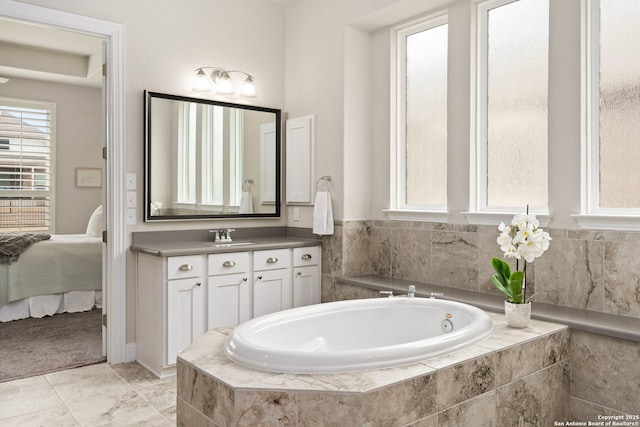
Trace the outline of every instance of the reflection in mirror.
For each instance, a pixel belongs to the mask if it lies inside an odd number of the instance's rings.
[[[145,92],[145,221],[201,219],[241,217],[280,217],[280,158],[281,144],[280,127],[281,114],[280,110],[150,92]]]

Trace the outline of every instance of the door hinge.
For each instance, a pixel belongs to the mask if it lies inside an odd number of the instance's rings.
[[[107,158],[107,147],[103,147],[102,150],[102,157],[105,161]]]
[[[107,75],[107,65],[108,64],[104,63],[102,65],[102,75],[106,77]]]
[[[106,244],[107,242],[107,230],[103,230],[102,235],[102,242]]]
[[[107,314],[103,314],[102,317],[102,325],[105,327],[107,327]]]

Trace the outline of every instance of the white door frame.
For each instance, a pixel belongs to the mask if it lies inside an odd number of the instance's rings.
[[[105,294],[103,298],[108,310],[107,323],[107,362],[114,364],[126,362],[126,323],[126,233],[124,218],[125,171],[124,74],[124,25],[79,15],[26,4],[10,0],[0,0],[0,16],[21,20],[105,38],[107,63],[106,89],[105,136],[107,157],[105,175],[106,189],[106,227],[109,231],[106,245],[106,265],[104,281]]]

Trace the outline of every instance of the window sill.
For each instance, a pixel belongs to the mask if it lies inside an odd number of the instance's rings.
[[[515,214],[512,212],[463,212],[469,224],[478,225],[491,225],[498,226],[500,222],[503,222],[509,225]],[[539,227],[548,227],[552,217],[551,215],[544,213],[531,212],[535,214],[540,224]]]
[[[616,231],[640,231],[640,216],[608,214],[577,214],[572,216],[579,224],[580,228],[585,229],[613,230]]]
[[[447,222],[449,218],[450,213],[445,211],[410,210],[386,209],[382,211],[384,212],[390,220],[411,221],[436,222]]]

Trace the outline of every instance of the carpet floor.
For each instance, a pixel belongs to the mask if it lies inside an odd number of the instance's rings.
[[[102,356],[102,341],[101,310],[95,309],[88,312],[57,314],[51,317],[38,318],[31,318],[8,322],[0,323],[0,382],[44,374],[71,368],[103,362],[107,359]]]

